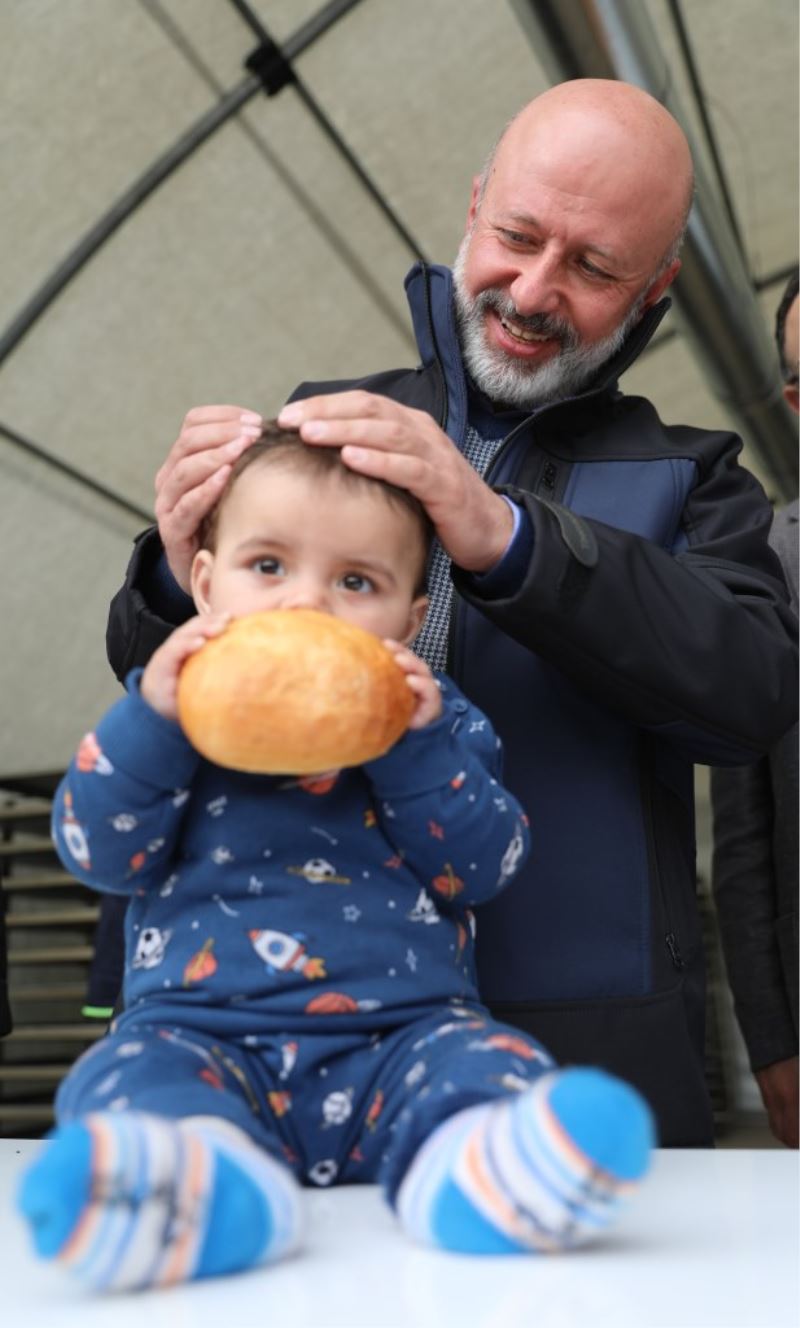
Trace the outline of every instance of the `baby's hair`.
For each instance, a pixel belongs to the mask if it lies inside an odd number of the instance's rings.
[[[231,492],[243,473],[255,463],[280,465],[295,472],[325,478],[334,477],[352,489],[377,489],[382,492],[388,503],[409,513],[418,526],[422,554],[421,571],[415,594],[424,594],[426,589],[425,576],[434,533],[432,522],[420,501],[408,491],[385,481],[363,475],[348,468],[342,460],[338,448],[305,444],[298,432],[280,427],[275,420],[267,420],[259,437],[237,459],[216,504],[203,520],[198,533],[199,547],[215,551],[220,514]]]

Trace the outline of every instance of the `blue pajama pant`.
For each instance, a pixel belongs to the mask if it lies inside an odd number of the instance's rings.
[[[56,1113],[60,1124],[93,1111],[136,1109],[172,1118],[201,1115],[221,1117],[242,1128],[256,1144],[287,1164],[302,1184],[381,1182],[391,1203],[412,1157],[437,1125],[458,1111],[523,1090],[555,1064],[547,1052],[528,1035],[492,1019],[485,1009],[443,1007],[411,1023],[371,1033],[262,1034],[223,1040],[191,1029],[153,1024],[128,1012],[107,1035],[80,1058],[57,1090]]]

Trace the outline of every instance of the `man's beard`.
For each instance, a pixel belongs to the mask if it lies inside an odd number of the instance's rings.
[[[522,409],[529,409],[576,394],[589,382],[599,368],[618,351],[633,326],[640,319],[645,295],[640,296],[617,329],[600,341],[582,345],[575,330],[566,320],[542,313],[525,316],[518,313],[512,301],[496,288],[488,288],[473,298],[465,289],[464,273],[469,236],[462,241],[453,269],[456,317],[464,364],[477,387],[494,403]],[[526,330],[553,338],[560,343],[561,350],[542,364],[530,364],[488,344],[485,329],[485,315],[488,310]]]

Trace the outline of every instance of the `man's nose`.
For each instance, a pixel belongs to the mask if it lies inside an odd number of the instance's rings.
[[[562,291],[561,266],[557,255],[544,250],[527,256],[520,262],[518,273],[507,289],[518,313],[528,316],[539,312],[550,314],[560,312],[562,303]]]

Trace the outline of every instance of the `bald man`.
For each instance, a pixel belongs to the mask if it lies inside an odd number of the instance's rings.
[[[414,648],[434,667],[445,667],[495,723],[506,749],[505,778],[530,813],[534,851],[516,886],[481,910],[476,925],[481,992],[498,1016],[537,1035],[560,1060],[604,1065],[638,1085],[655,1108],[664,1145],[711,1144],[712,1118],[704,1073],[704,1006],[701,931],[695,900],[692,762],[753,762],[795,718],[796,640],[778,563],[766,544],[771,514],[759,485],[735,462],[740,443],[731,435],[663,425],[648,401],[621,395],[617,379],[646,345],[664,314],[693,188],[690,155],[681,129],[659,104],[637,88],[610,81],[578,80],[555,87],[525,107],[506,130],[471,193],[465,235],[454,269],[416,265],[406,283],[422,363],[348,383],[304,383],[280,417],[312,446],[339,446],[349,467],[410,489],[428,509],[439,538],[429,571],[431,610]],[[157,527],[140,538],[109,623],[109,657],[120,678],[194,610],[186,592],[199,522],[225,483],[235,457],[259,434],[260,416],[239,407],[214,406],[191,410],[157,478]]]
[[[795,725],[759,763],[711,772],[714,825],[713,887],[724,953],[737,1017],[773,1134],[784,1146],[799,1148],[798,971],[798,729]],[[775,334],[787,403],[798,414],[798,362],[800,347],[800,301],[796,268],[785,288],[777,310]],[[798,609],[798,499],[778,511],[769,540],[779,555],[796,613]]]

